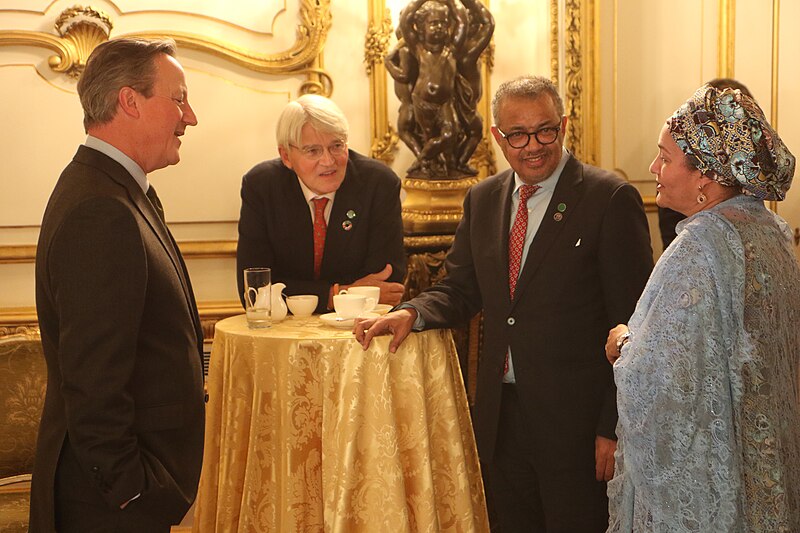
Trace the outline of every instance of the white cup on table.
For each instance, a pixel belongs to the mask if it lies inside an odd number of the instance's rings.
[[[347,289],[340,290],[340,294],[362,295],[368,298],[367,306],[364,310],[364,312],[371,312],[379,302],[380,298],[380,287],[376,286],[352,286]],[[370,306],[370,301],[372,302]]]
[[[334,309],[339,317],[345,319],[350,319],[358,317],[370,309],[374,308],[375,304],[374,298],[369,298],[363,295],[355,294],[341,293],[333,296],[334,304]]]
[[[294,295],[286,297],[286,302],[289,309],[296,318],[309,318],[314,312],[318,303],[318,295]]]

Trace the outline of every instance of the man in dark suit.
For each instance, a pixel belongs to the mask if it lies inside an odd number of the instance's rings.
[[[332,296],[351,285],[379,285],[381,292],[380,303],[397,304],[402,297],[406,263],[404,250],[400,200],[400,181],[393,171],[381,163],[347,149],[348,124],[341,110],[329,99],[316,95],[305,95],[285,106],[276,128],[280,158],[260,163],[244,175],[241,192],[242,202],[237,253],[237,277],[240,299],[243,294],[243,270],[250,267],[270,267],[273,281],[286,283],[285,294],[315,294],[319,297],[317,313],[332,309]]]
[[[116,39],[99,45],[91,55],[78,86],[88,137],[58,180],[44,214],[36,258],[36,303],[48,372],[48,384],[33,473],[30,518],[30,532],[166,532],[184,516],[195,498],[202,459],[204,416],[202,362],[202,333],[190,281],[181,255],[165,223],[160,202],[148,182],[147,173],[179,162],[180,136],[198,121],[188,101],[184,71],[174,57],[176,49],[173,40]]]
[[[562,147],[566,122],[561,99],[553,83],[543,77],[524,77],[502,84],[493,99],[494,136],[511,168],[472,187],[464,200],[464,214],[446,263],[447,275],[443,281],[382,318],[360,322],[355,327],[356,337],[366,348],[375,334],[394,333],[389,349],[393,352],[412,329],[447,327],[465,321],[482,309],[484,314],[484,339],[478,371],[474,424],[479,454],[488,474],[490,494],[501,532],[604,532],[607,525],[606,481],[612,477],[616,419],[615,392],[610,365],[604,364],[605,329],[620,317],[629,317],[653,266],[648,227],[640,195],[634,187],[608,172],[583,164]]]

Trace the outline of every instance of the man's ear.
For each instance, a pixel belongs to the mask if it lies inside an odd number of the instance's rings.
[[[137,119],[140,115],[139,105],[142,97],[142,95],[132,88],[125,86],[118,92],[117,103],[119,108],[124,114]]]
[[[283,163],[287,168],[292,169],[292,164],[288,156],[288,152],[286,148],[282,146],[278,146],[278,148],[279,154]]]
[[[496,125],[492,125],[490,129],[490,130],[496,141],[499,146],[504,138],[500,135],[498,128],[496,126]]]

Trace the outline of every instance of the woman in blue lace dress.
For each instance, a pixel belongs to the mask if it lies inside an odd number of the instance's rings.
[[[794,175],[795,161],[754,100],[735,90],[703,86],[665,123],[658,141],[659,153],[649,169],[657,176],[657,204],[684,213],[688,218],[678,224],[678,236],[658,261],[628,326],[619,325],[610,332],[606,350],[615,370],[619,415],[615,478],[608,485],[611,518],[608,532],[770,532],[800,533],[800,405],[798,395],[798,373],[800,362],[800,268],[793,252],[788,225],[764,206],[763,200],[783,200]]]

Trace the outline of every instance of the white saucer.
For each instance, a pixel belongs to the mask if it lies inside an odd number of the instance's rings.
[[[354,325],[354,319],[352,318],[347,319],[340,317],[334,312],[324,314],[320,315],[320,319],[327,325],[339,328],[352,328]],[[360,318],[376,318],[380,315],[376,313],[363,313]]]
[[[391,310],[393,306],[392,306],[388,304],[378,304],[373,308],[372,312],[381,315],[388,313]]]

